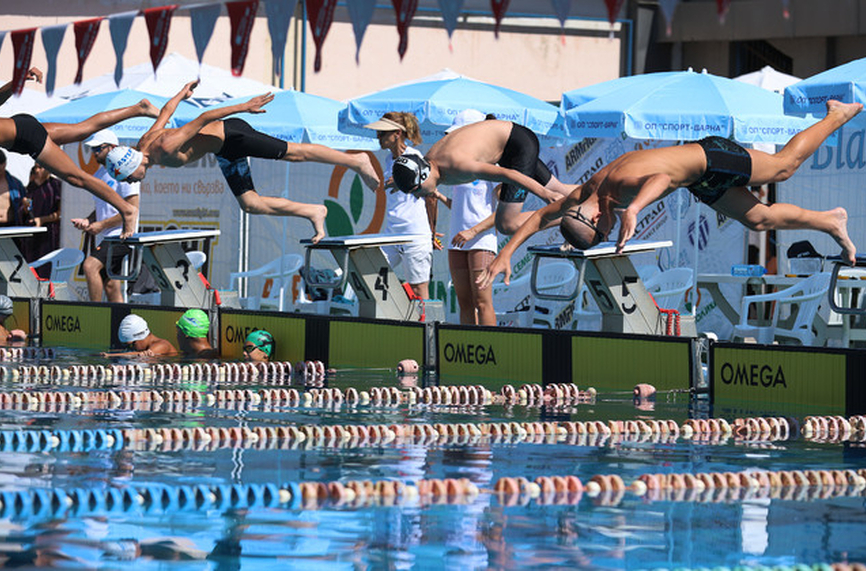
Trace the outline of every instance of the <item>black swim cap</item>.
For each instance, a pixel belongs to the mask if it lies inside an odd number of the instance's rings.
[[[392,170],[392,174],[395,185],[400,190],[407,193],[414,191],[426,180],[430,173],[430,164],[423,157],[413,154],[403,154],[395,160]]]

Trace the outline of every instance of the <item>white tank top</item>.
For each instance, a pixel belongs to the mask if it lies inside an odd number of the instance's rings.
[[[494,191],[497,183],[487,181],[477,180],[473,182],[452,186],[452,203],[450,217],[450,232],[448,240],[449,249],[464,250],[486,250],[497,253],[497,239],[495,230],[492,228],[478,235],[459,248],[451,245],[453,238],[458,232],[469,229],[488,217],[496,210],[496,197]]]
[[[432,239],[432,234],[426,208],[425,199],[401,191],[391,192],[392,189],[386,189],[387,205],[386,228],[387,232],[397,234],[414,234],[425,235],[428,241]],[[390,153],[385,159],[384,177],[386,181],[392,176],[392,169],[394,160]],[[419,151],[411,147],[407,147],[404,154],[408,153],[423,156]]]

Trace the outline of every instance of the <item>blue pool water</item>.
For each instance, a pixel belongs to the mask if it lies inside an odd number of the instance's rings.
[[[479,489],[478,495],[464,502],[433,504],[415,501],[379,503],[261,506],[133,506],[123,509],[61,510],[57,516],[46,510],[5,507],[0,522],[0,560],[6,565],[112,569],[412,569],[618,569],[768,566],[866,561],[866,513],[863,490],[839,495],[807,490],[788,498],[750,492],[658,499],[626,492],[619,497],[584,495],[577,503],[556,505],[533,499],[505,502],[490,490],[504,476],[576,475],[585,483],[596,474],[619,474],[627,484],[644,473],[865,468],[864,449],[858,441],[824,442],[802,439],[772,442],[680,438],[667,441],[611,438],[593,442],[505,441],[478,438],[362,445],[352,448],[304,443],[284,449],[260,449],[250,444],[231,447],[144,445],[74,451],[24,451],[6,448],[0,455],[0,492],[20,490],[99,490],[160,484],[171,487],[270,484],[395,479],[407,482],[435,478],[469,478]],[[365,405],[356,407],[181,406],[142,410],[90,407],[52,412],[7,408],[0,411],[0,431],[47,430],[63,433],[85,429],[189,427],[449,423],[550,420],[673,419],[679,424],[689,417],[711,415],[708,404],[684,394],[660,395],[653,407],[636,408],[628,394],[601,394],[594,403],[555,408],[519,406],[451,407]],[[390,371],[340,373],[329,381],[330,386],[399,386],[400,380]],[[57,358],[62,367],[86,358],[70,352]],[[22,386],[6,380],[1,390],[20,390]],[[110,387],[111,383],[75,390],[94,391]],[[33,384],[36,392],[54,387]],[[21,364],[3,363],[8,370]]]

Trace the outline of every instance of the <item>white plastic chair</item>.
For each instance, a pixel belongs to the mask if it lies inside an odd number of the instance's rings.
[[[577,270],[572,262],[549,262],[540,264],[536,281],[536,288],[540,293],[555,292],[568,285],[573,290],[577,275]],[[542,300],[543,305],[539,305],[533,297],[533,325],[538,325],[552,329],[556,327],[555,320],[557,316],[554,310],[557,306],[555,302]],[[573,319],[565,326],[560,329],[572,329]],[[579,302],[574,300],[575,305]]]
[[[655,274],[644,281],[644,286],[652,295],[659,308],[681,310],[684,304],[685,294],[694,284],[694,271],[690,268],[672,268]]]
[[[574,314],[574,318],[576,322],[574,329],[581,331],[601,331],[603,315],[585,283],[581,289],[575,302]]]
[[[815,345],[816,335],[811,328],[821,303],[826,298],[829,288],[830,276],[828,272],[814,274],[793,286],[777,292],[767,294],[743,296],[740,312],[740,321],[734,328],[733,339],[755,338],[758,343],[771,344],[775,340],[795,340],[806,346]],[[749,322],[749,305],[756,304],[755,315],[763,315],[762,309],[757,304],[775,302],[770,323],[765,325]],[[793,322],[788,329],[779,321],[782,305],[790,306],[793,317]]]
[[[207,260],[207,255],[205,252],[197,250],[184,252],[195,270],[200,270],[201,268]]]
[[[501,298],[510,292],[525,290],[526,296],[530,295],[530,284],[531,274],[528,272],[517,278],[512,278],[511,282],[508,286],[501,280],[494,282],[491,286],[491,290],[494,307],[501,306]],[[497,325],[501,327],[531,327],[533,314],[531,306],[523,310],[496,311]]]
[[[248,309],[255,309],[270,308],[284,311],[286,306],[285,300],[286,294],[291,295],[291,277],[304,266],[304,258],[298,254],[288,254],[271,261],[256,269],[243,272],[234,272],[230,274],[230,289],[238,290],[240,278],[261,278],[261,285],[248,284],[249,295],[245,297],[239,296],[242,306]]]
[[[51,263],[51,269],[49,281],[56,283],[66,283],[72,278],[75,268],[84,260],[85,256],[83,252],[77,249],[71,248],[60,248],[49,253],[29,264],[31,268],[35,269],[47,264]]]

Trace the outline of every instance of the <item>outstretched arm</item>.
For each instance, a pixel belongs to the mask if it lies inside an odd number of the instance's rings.
[[[484,289],[490,286],[499,273],[504,273],[504,280],[506,284],[510,283],[510,276],[511,272],[510,259],[519,246],[523,244],[527,239],[539,231],[551,227],[571,209],[579,204],[581,187],[577,187],[571,194],[534,212],[512,236],[510,240],[502,249],[490,265],[481,273],[476,281],[480,289]]]
[[[167,154],[173,154],[197,134],[203,127],[212,122],[220,120],[230,115],[243,112],[256,113],[266,112],[262,107],[274,99],[271,92],[263,95],[255,97],[244,103],[219,108],[206,111],[190,122],[179,128],[169,130],[159,140],[159,144],[163,152]]]
[[[665,174],[655,174],[645,180],[635,197],[627,207],[620,214],[621,222],[619,235],[616,246],[616,253],[621,253],[626,242],[633,236],[637,226],[637,217],[640,211],[645,207],[659,199],[671,190],[671,177]]]
[[[188,83],[173,97],[163,106],[156,120],[149,130],[145,134],[144,136],[151,132],[159,130],[165,127],[181,101],[187,99],[192,95],[194,90],[198,85],[199,81],[195,80]]]
[[[4,104],[13,94],[13,84],[11,80],[0,87],[0,105]],[[38,83],[42,83],[42,73],[37,67],[32,67],[28,72],[25,80],[34,80]]]

